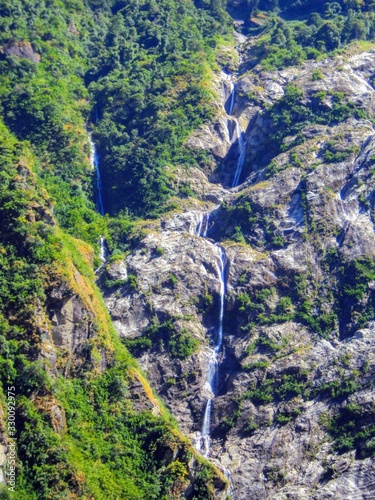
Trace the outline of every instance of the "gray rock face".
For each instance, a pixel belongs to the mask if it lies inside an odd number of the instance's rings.
[[[224,108],[227,107],[231,92],[230,81],[226,74],[222,72],[214,83],[214,90],[218,97],[216,122],[204,125],[190,136],[186,143],[186,147],[192,147],[196,149],[202,149],[211,151],[216,158],[223,159],[228,153],[231,143],[230,135],[231,127],[230,119],[227,115]]]
[[[26,41],[20,42],[10,42],[6,45],[0,48],[0,52],[4,54],[19,58],[26,58],[35,63],[40,62],[41,56],[34,51],[30,43]]]
[[[220,355],[219,390],[213,404],[211,427],[212,444],[209,458],[231,473],[233,498],[238,500],[283,499],[375,499],[374,451],[375,299],[375,237],[374,232],[375,130],[371,121],[359,112],[340,121],[305,124],[299,139],[284,137],[284,153],[270,147],[270,121],[266,110],[284,95],[286,85],[291,82],[303,90],[303,100],[307,106],[316,92],[324,92],[324,109],[334,106],[331,92],[343,92],[342,99],[374,117],[374,90],[371,84],[375,53],[365,53],[273,72],[253,71],[238,79],[234,112],[246,131],[247,153],[243,183],[234,190],[209,183],[202,172],[178,172],[183,182],[189,182],[199,200],[186,202],[185,209],[149,225],[142,243],[121,262],[106,269],[111,278],[136,276],[115,290],[106,291],[107,305],[120,335],[131,341],[141,365],[183,429],[194,440],[199,433],[209,392],[206,383],[210,342],[218,326],[219,285],[217,240],[226,251],[227,260],[223,350]],[[229,92],[225,80],[218,78],[218,121],[198,131],[189,139],[188,146],[211,150],[218,159],[217,172],[206,171],[211,181],[221,179],[225,185],[233,167],[228,138],[228,121],[222,109]],[[192,350],[179,352],[181,338],[189,340]],[[323,78],[315,82],[311,74],[318,69]],[[207,238],[202,237],[206,229],[208,212]],[[142,347],[140,339],[149,340]]]
[[[136,289],[125,288],[117,294],[108,297],[107,305],[117,329],[121,336],[132,339],[138,337],[153,324],[161,325],[172,321],[173,335],[188,335],[199,342],[201,348],[186,360],[167,346],[158,345],[151,352],[147,351],[139,357],[140,364],[171,406],[173,413],[178,417],[184,431],[190,433],[199,430],[199,415],[202,410],[203,398],[204,374],[208,361],[210,336],[215,326],[215,306],[218,301],[219,288],[218,275],[219,248],[210,240],[199,237],[196,233],[201,223],[198,212],[179,214],[161,223],[165,230],[151,231],[142,242],[142,248],[137,250],[126,258],[125,262],[128,274],[137,277]],[[161,328],[157,335],[162,335]]]
[[[52,288],[48,291],[47,312],[49,319],[49,328],[42,332],[43,342],[41,346],[40,357],[47,361],[50,372],[56,375],[59,370],[66,376],[72,371],[79,372],[84,364],[88,362],[88,355],[87,348],[89,340],[96,336],[97,332],[93,325],[93,315],[82,299],[72,290],[68,284],[62,282]],[[95,364],[100,371],[104,372],[106,365],[106,356],[104,351],[100,351],[101,360],[95,361]],[[63,366],[57,367],[57,352],[66,356],[66,362]],[[76,269],[74,275],[75,280],[82,285],[82,278]]]
[[[54,344],[59,347],[67,347],[73,351],[87,340],[89,332],[89,317],[86,310],[77,298],[73,296],[64,298],[59,302],[50,308],[51,321],[53,326],[52,333]]]

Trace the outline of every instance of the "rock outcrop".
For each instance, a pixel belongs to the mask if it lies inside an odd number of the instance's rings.
[[[10,42],[4,46],[0,48],[1,53],[6,55],[11,56],[18,58],[25,58],[35,63],[39,63],[41,58],[41,57],[38,53],[34,51],[29,41],[16,42]]]
[[[275,72],[265,72],[256,68],[237,78],[234,112],[246,134],[246,158],[241,186],[230,190],[211,185],[215,200],[208,199],[209,184],[199,175],[180,174],[192,187],[198,200],[181,203],[182,210],[150,225],[140,246],[132,251],[121,264],[126,282],[106,291],[106,301],[117,329],[184,430],[194,440],[199,434],[208,394],[205,384],[210,343],[217,327],[219,291],[217,241],[226,249],[227,261],[223,351],[220,356],[220,378],[218,395],[214,400],[211,426],[212,440],[210,458],[230,472],[234,499],[367,499],[375,497],[374,466],[374,390],[375,361],[374,310],[375,254],[374,215],[375,130],[373,125],[375,92],[372,83],[375,53],[370,52],[312,63]],[[187,146],[209,149],[217,159],[217,171],[205,171],[211,181],[221,180],[225,188],[232,173],[236,151],[230,151],[230,124],[223,108],[228,98],[228,85],[222,77],[218,121],[199,130],[189,139]],[[281,105],[291,85],[298,90],[294,102],[307,112],[312,109],[322,118],[301,124],[298,132],[275,139],[275,105]],[[119,264],[107,266],[106,275],[115,283]],[[209,214],[206,238],[201,236]]]

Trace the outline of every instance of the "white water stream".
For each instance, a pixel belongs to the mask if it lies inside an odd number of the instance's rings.
[[[92,168],[96,171],[97,185],[98,196],[97,203],[98,212],[102,215],[104,215],[103,192],[100,169],[99,166],[99,157],[96,148],[95,144],[92,139],[91,134],[89,134],[89,141],[91,152],[90,157],[90,161]],[[101,266],[95,270],[95,275],[102,269],[106,262],[107,253],[107,248],[105,239],[102,235],[100,238],[100,259],[102,262]]]
[[[244,139],[244,135],[241,129],[238,120],[237,123],[236,127],[238,140],[239,156],[237,162],[236,170],[232,184],[232,187],[235,187],[239,185],[240,178],[245,160],[246,154],[246,140]]]
[[[100,259],[102,262],[102,263],[99,268],[95,270],[94,274],[97,274],[104,266],[106,262],[107,254],[107,248],[106,244],[105,239],[104,237],[100,237]]]
[[[233,179],[231,188],[238,186],[242,172],[246,156],[246,150],[247,144],[244,136],[244,132],[242,129],[238,118],[233,115],[234,105],[235,101],[236,87],[232,79],[232,75],[222,72],[222,78],[228,82],[230,86],[230,91],[228,112],[224,103],[224,109],[229,119],[235,123],[235,127],[232,132],[229,130],[230,141],[231,145],[235,144],[237,142],[238,151],[238,155],[235,173]]]
[[[217,396],[219,387],[219,357],[223,341],[223,325],[224,315],[225,293],[225,277],[226,255],[224,249],[217,244],[209,242],[217,249],[218,255],[218,259],[216,263],[217,274],[220,285],[219,291],[220,299],[219,314],[217,326],[212,339],[213,345],[210,351],[210,356],[208,362],[208,368],[206,378],[206,386],[210,395],[206,404],[200,436],[196,444],[197,449],[201,451],[204,456],[209,456],[211,439],[210,437],[212,406],[214,398]],[[196,235],[206,237],[209,224],[209,218],[210,214],[202,214],[202,216],[197,227]]]
[[[196,447],[206,457],[210,455],[211,435],[211,420],[214,400],[219,390],[219,358],[223,342],[223,329],[226,283],[226,257],[225,250],[218,244],[208,240],[217,250],[217,258],[216,267],[219,284],[219,291],[220,299],[218,319],[212,340],[212,346],[210,350],[206,380],[206,387],[209,394],[205,409],[200,436],[196,443]],[[239,121],[233,114],[236,92],[236,88],[231,75],[223,73],[223,78],[229,82],[230,88],[229,105],[227,106],[228,126],[231,145],[237,144],[238,152],[237,164],[232,183],[232,187],[239,185],[246,154],[246,141]],[[97,209],[100,214],[104,216],[103,190],[99,162],[99,157],[94,143],[89,133],[89,141],[91,148],[91,164],[96,173],[97,183]],[[197,236],[206,238],[209,229],[210,213],[202,213],[196,231]],[[107,253],[105,238],[100,237],[100,258],[103,264],[95,271],[96,275],[106,263]],[[225,469],[225,474],[230,480],[230,472]],[[234,122],[235,126],[229,127]]]
[[[205,457],[209,457],[211,445],[211,423],[214,401],[219,391],[219,357],[221,352],[223,341],[223,330],[226,284],[226,257],[225,250],[218,244],[207,240],[217,248],[218,255],[216,266],[220,287],[219,291],[220,295],[220,300],[218,320],[212,340],[213,345],[210,351],[207,370],[205,387],[209,396],[205,408],[201,431],[199,437],[195,442],[195,446]],[[231,75],[223,73],[223,80],[229,81],[230,91],[229,97],[224,105],[224,109],[227,115],[228,131],[231,145],[237,144],[238,152],[237,163],[231,187],[235,187],[239,185],[246,155],[246,149],[247,145],[244,132],[241,128],[240,122],[233,114],[235,102],[236,88]],[[200,218],[196,230],[197,236],[206,238],[209,229],[210,213],[203,213]],[[229,494],[234,494],[230,471],[220,464],[230,484]]]
[[[208,456],[210,449],[210,431],[211,421],[212,401],[217,396],[219,387],[219,355],[222,347],[223,337],[224,304],[225,300],[225,271],[226,257],[224,249],[217,245],[216,245],[220,252],[219,260],[217,264],[217,269],[220,286],[220,296],[219,319],[217,329],[213,340],[214,346],[210,356],[207,378],[207,382],[213,397],[207,401],[203,422],[201,434],[202,438],[202,450],[204,455]]]
[[[197,447],[205,456],[209,456],[211,439],[210,435],[212,407],[214,398],[217,396],[219,387],[219,355],[222,347],[225,294],[225,275],[226,257],[224,249],[217,244],[212,243],[219,251],[219,256],[217,264],[217,273],[220,284],[220,303],[218,323],[213,340],[213,348],[211,352],[208,365],[206,385],[211,395],[206,404],[201,433],[200,437],[197,443]],[[236,88],[231,75],[222,72],[222,76],[230,85],[229,105],[227,111],[224,103],[224,109],[228,117],[228,129],[231,145],[237,143],[238,151],[238,156],[236,168],[232,183],[232,187],[236,187],[239,183],[246,155],[246,141],[239,121],[233,114]],[[210,214],[202,214],[199,223],[197,227],[196,234],[205,238],[207,235]],[[229,127],[230,121],[235,123],[235,128],[231,131]]]
[[[229,80],[230,84],[230,90],[231,88],[230,95],[230,102],[229,106],[228,115],[232,115],[234,106],[235,94],[235,86],[232,80],[230,75],[228,75]]]
[[[99,157],[96,148],[95,144],[92,139],[91,134],[89,134],[89,141],[91,150],[90,161],[92,168],[96,170],[97,186],[98,195],[97,204],[98,211],[101,215],[105,215],[104,214],[103,193],[101,175],[99,165]]]
[[[203,222],[204,222],[205,214],[203,213],[202,212],[201,217],[198,225],[197,227],[196,234],[199,238],[202,234]]]
[[[202,213],[197,227],[196,232],[195,234],[200,237],[206,238],[208,229],[209,222],[209,218],[210,214],[208,213]]]

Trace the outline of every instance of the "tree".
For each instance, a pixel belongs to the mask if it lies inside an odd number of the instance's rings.
[[[341,12],[341,7],[339,3],[337,2],[327,2],[324,6],[324,17],[328,19],[333,18],[340,14]]]
[[[346,6],[347,9],[360,10],[363,5],[364,5],[364,1],[362,0],[344,0],[344,2]]]
[[[335,49],[339,47],[341,40],[341,29],[334,23],[331,21],[327,21],[329,22],[324,23],[317,33],[316,38],[316,43],[323,42],[326,50],[330,51]]]
[[[324,21],[318,12],[313,12],[309,15],[307,23],[309,25],[315,26],[319,28],[320,27],[324,24]]]

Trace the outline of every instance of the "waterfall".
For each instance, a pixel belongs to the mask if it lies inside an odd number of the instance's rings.
[[[106,244],[105,239],[102,235],[100,238],[100,259],[102,263],[99,268],[95,270],[94,274],[96,274],[102,269],[106,262],[107,254],[107,248]]]
[[[239,184],[240,178],[245,160],[246,154],[246,148],[247,144],[244,138],[244,134],[241,128],[239,121],[233,114],[234,105],[235,99],[236,87],[232,80],[232,76],[225,73],[223,73],[225,79],[229,81],[230,87],[230,98],[229,102],[228,111],[226,109],[226,105],[224,105],[224,109],[228,116],[230,116],[234,120],[235,124],[235,131],[230,134],[230,141],[232,146],[237,140],[238,148],[238,156],[236,168],[231,188],[235,187]]]
[[[205,215],[206,214],[202,213],[200,218],[199,223],[196,230],[196,234],[199,238],[202,234],[202,229]]]
[[[220,284],[220,302],[218,324],[213,340],[214,345],[210,356],[207,374],[207,384],[212,396],[207,400],[203,421],[200,439],[198,447],[206,457],[208,456],[210,449],[210,434],[212,405],[213,399],[217,396],[219,387],[219,355],[221,350],[223,339],[223,325],[224,315],[225,293],[225,273],[226,257],[224,249],[217,244],[216,247],[220,252],[219,259],[217,265],[217,272]],[[207,224],[208,222],[208,215],[207,217]]]
[[[226,257],[225,252],[223,248],[217,245],[220,250],[220,259],[218,268],[218,272],[220,281],[220,305],[219,324],[217,340],[216,344],[217,352],[221,349],[223,337],[223,327],[224,311],[225,289],[225,271]]]
[[[206,238],[208,229],[209,218],[209,214],[207,213],[202,213],[198,224],[196,229],[195,234],[200,237]]]
[[[224,475],[229,482],[230,487],[229,485],[228,495],[232,500],[236,500],[236,496],[234,494],[233,488],[232,475],[229,469],[228,469],[221,464],[222,470],[223,468]]]
[[[203,237],[206,238],[207,236],[208,229],[209,225],[209,214],[206,214],[205,219],[205,224],[203,232]]]
[[[100,215],[104,215],[104,209],[103,200],[102,187],[101,176],[99,166],[99,158],[97,152],[96,147],[93,141],[90,132],[88,136],[91,151],[90,158],[90,162],[94,170],[95,168],[97,179],[97,184],[98,196],[97,205],[98,211]],[[94,273],[97,274],[103,267],[106,262],[107,254],[107,248],[105,239],[102,235],[100,238],[100,252],[99,256],[102,263],[98,269],[96,269]]]
[[[244,140],[243,133],[238,122],[237,120],[237,122],[236,129],[237,133],[239,153],[239,157],[238,157],[236,169],[234,177],[232,184],[232,187],[236,187],[239,183],[240,178],[245,160],[246,154],[246,141]]]
[[[230,103],[228,113],[228,115],[232,115],[234,106],[235,92],[235,87],[233,82],[231,80],[230,83],[230,90],[231,88],[230,97]]]
[[[98,197],[97,204],[98,211],[101,215],[105,215],[104,214],[103,193],[101,175],[99,165],[99,157],[97,152],[96,147],[92,139],[91,134],[89,134],[89,140],[91,151],[90,161],[93,168],[96,172],[97,184]]]
[[[225,293],[225,278],[226,256],[224,249],[219,244],[210,242],[218,251],[219,255],[216,265],[217,275],[219,280],[220,286],[219,292],[220,296],[220,301],[218,323],[213,338],[213,348],[211,349],[206,378],[206,386],[210,396],[206,404],[200,436],[196,443],[197,449],[201,451],[204,456],[208,456],[210,449],[210,435],[212,406],[214,398],[217,396],[219,388],[219,357],[223,340],[223,325],[224,315]],[[200,218],[196,230],[197,235],[206,238],[209,226],[210,213],[203,213]]]
[[[104,237],[100,237],[100,258],[103,263],[106,262],[107,250],[106,244],[105,243],[105,239]]]
[[[201,434],[201,452],[202,450],[204,456],[208,456],[208,455],[210,448],[210,430],[211,416],[212,402],[212,398],[207,401],[203,422]]]

